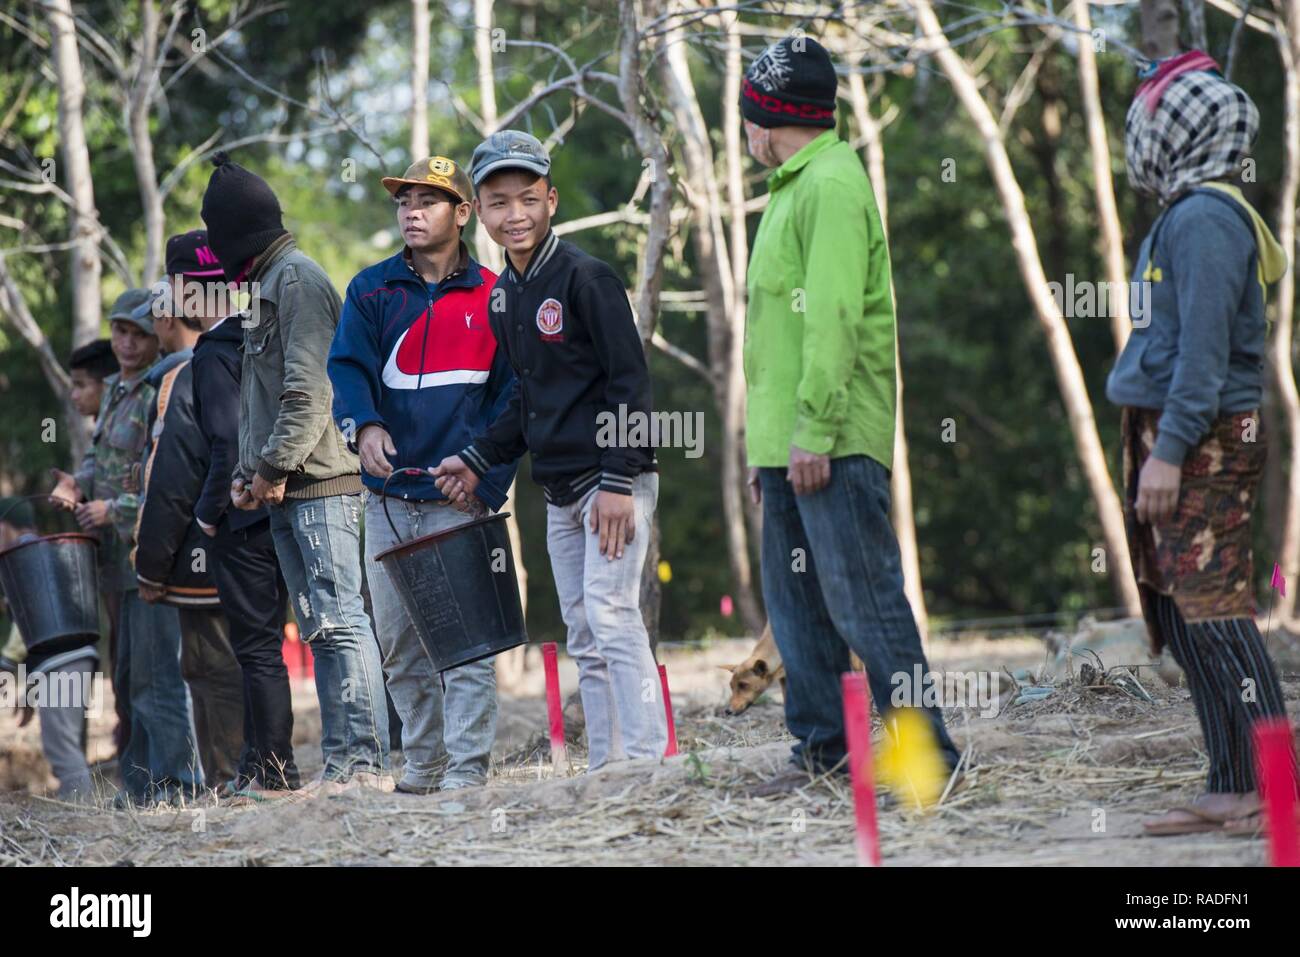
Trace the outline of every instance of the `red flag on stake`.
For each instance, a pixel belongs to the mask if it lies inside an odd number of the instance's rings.
[[[865,677],[862,673],[850,672],[842,676],[844,714],[855,809],[856,839],[859,866],[880,866],[881,860],[878,842],[870,731],[870,695]]]
[[[299,681],[302,668],[302,646],[297,639],[285,638],[282,642],[282,656],[290,681]]]
[[[282,655],[290,681],[300,681],[304,666],[305,646],[300,642],[298,625],[291,621],[283,625]]]
[[[666,669],[661,663],[658,667],[661,680],[666,716],[668,738],[665,757],[670,757],[678,754],[677,740]]]
[[[563,723],[563,707],[559,687],[557,647],[556,642],[544,642],[543,651],[552,763],[557,775],[568,762]]]
[[[1254,725],[1257,776],[1266,820],[1272,865],[1276,867],[1300,867],[1300,827],[1296,819],[1296,773],[1291,728],[1287,717],[1261,718]]]
[[[1286,596],[1286,579],[1282,574],[1278,563],[1275,563],[1271,581],[1271,587],[1279,591],[1282,596]]]

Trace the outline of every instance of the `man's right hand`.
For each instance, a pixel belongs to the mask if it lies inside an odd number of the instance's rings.
[[[74,476],[58,469],[50,469],[56,480],[56,484],[50,495],[50,503],[69,511],[74,509],[80,497],[79,490]]]
[[[468,497],[476,490],[480,480],[477,474],[457,455],[445,457],[438,466],[428,471],[436,478],[435,485],[453,504],[463,505],[468,501]]]
[[[232,505],[236,508],[243,510],[255,510],[259,505],[253,497],[245,479],[241,477],[237,477],[232,481],[230,494]]]
[[[762,495],[758,469],[752,466],[748,471],[747,485],[750,493],[751,500],[754,505],[761,505]]]
[[[361,463],[366,472],[377,478],[386,479],[393,473],[393,467],[388,456],[396,457],[396,449],[388,432],[381,425],[371,424],[362,428],[358,436],[357,445]]]

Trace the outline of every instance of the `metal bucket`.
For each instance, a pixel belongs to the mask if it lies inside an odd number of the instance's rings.
[[[491,656],[528,642],[506,521],[509,513],[500,513],[398,545],[375,556],[392,580],[424,646],[438,673]]]
[[[0,552],[0,585],[29,652],[57,651],[60,640],[99,632],[97,556],[97,538],[80,532],[48,535],[22,542]]]

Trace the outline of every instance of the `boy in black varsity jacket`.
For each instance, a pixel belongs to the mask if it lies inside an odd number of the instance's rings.
[[[657,670],[639,608],[640,583],[659,486],[653,448],[610,435],[609,422],[650,421],[651,387],[643,350],[622,281],[610,266],[557,237],[549,227],[559,199],[549,177],[550,159],[541,143],[527,133],[499,131],[477,147],[471,160],[476,212],[494,241],[505,247],[508,263],[493,287],[488,311],[493,333],[517,375],[508,404],[499,417],[460,454],[446,458],[433,472],[443,493],[455,501],[467,498],[490,468],[532,451],[532,476],[544,488],[548,505],[548,549],[567,633],[567,651],[577,661],[592,769],[619,758],[661,758],[666,746],[666,723]]]

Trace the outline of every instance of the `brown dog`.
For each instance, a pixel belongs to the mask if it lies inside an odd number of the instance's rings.
[[[785,691],[785,674],[781,657],[776,645],[769,622],[748,658],[738,664],[718,666],[731,673],[730,689],[731,693],[726,710],[727,715],[738,715],[750,707],[765,690],[775,681],[781,681],[783,695]],[[864,665],[856,655],[851,653],[851,666],[854,671],[864,671]]]
[[[755,647],[747,659],[735,665],[718,666],[731,673],[730,687],[731,695],[726,710],[727,715],[737,715],[749,708],[774,681],[781,680],[783,693],[785,689],[784,670],[779,652],[776,647],[770,624],[768,623]]]

